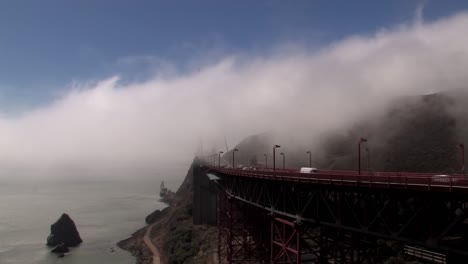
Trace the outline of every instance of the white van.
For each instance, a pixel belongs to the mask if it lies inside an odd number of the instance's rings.
[[[454,177],[454,178],[449,175],[433,175],[432,178],[432,182],[443,183],[454,183],[459,181],[461,179]]]
[[[307,173],[316,174],[318,173],[318,169],[316,168],[307,167],[303,167],[300,169],[300,173]]]

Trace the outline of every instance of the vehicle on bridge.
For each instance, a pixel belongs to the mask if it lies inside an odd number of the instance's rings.
[[[461,179],[457,177],[453,177],[450,175],[445,175],[439,174],[441,175],[433,175],[431,180],[433,181],[431,182],[446,183],[454,183],[459,181]]]
[[[316,174],[318,173],[318,169],[317,168],[307,167],[303,167],[300,169],[300,173],[307,173]]]

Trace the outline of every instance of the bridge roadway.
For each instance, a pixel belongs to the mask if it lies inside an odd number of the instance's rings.
[[[468,179],[461,175],[450,175],[391,172],[367,172],[343,171],[321,170],[316,174],[300,173],[294,170],[236,169],[204,165],[207,174],[211,173],[219,177],[217,184],[221,191],[218,200],[219,256],[227,263],[379,263],[384,260],[375,252],[379,252],[378,239],[397,241],[403,246],[413,246],[433,252],[435,256],[445,255],[448,263],[468,263]]]
[[[399,189],[421,191],[446,192],[468,193],[468,176],[457,174],[446,175],[440,174],[397,172],[372,172],[362,171],[360,174],[356,171],[320,170],[317,174],[307,173],[301,173],[296,170],[288,169],[278,169],[274,170],[270,169],[247,169],[249,170],[226,168],[211,166],[210,169],[217,172],[238,177],[254,178],[258,179],[285,182],[304,183],[330,185],[353,186],[372,188]]]

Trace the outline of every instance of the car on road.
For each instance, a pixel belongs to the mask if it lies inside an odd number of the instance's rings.
[[[300,169],[300,173],[307,173],[316,174],[318,173],[318,169],[317,168],[307,167],[303,167]]]
[[[432,182],[441,183],[448,183],[452,182],[453,183],[458,181],[460,179],[456,177],[452,177],[451,175],[439,174],[441,175],[433,175],[431,179]]]

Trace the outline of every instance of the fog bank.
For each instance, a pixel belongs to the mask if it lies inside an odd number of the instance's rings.
[[[79,175],[84,171],[131,172],[135,174],[179,166],[188,166],[200,144],[207,150],[224,148],[224,136],[231,146],[250,134],[272,131],[282,135],[301,138],[304,134],[309,138],[328,130],[345,128],[364,118],[371,118],[383,112],[389,103],[397,97],[453,90],[466,90],[468,81],[468,13],[462,13],[430,23],[414,22],[380,30],[371,35],[356,35],[314,50],[306,48],[275,49],[267,55],[230,54],[209,63],[205,61],[192,71],[183,73],[160,71],[155,73],[154,77],[144,82],[121,84],[117,75],[95,83],[77,84],[67,88],[69,92],[49,105],[27,111],[16,117],[0,116],[0,175],[31,175],[39,177],[54,175]],[[303,144],[315,144],[309,141]]]

